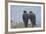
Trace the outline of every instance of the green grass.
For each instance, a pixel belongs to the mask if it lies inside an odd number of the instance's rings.
[[[25,28],[24,25],[24,23],[20,22],[19,23],[15,22],[14,22],[12,23],[11,24],[11,28]],[[28,24],[28,28],[32,27],[32,24]],[[39,26],[35,25],[37,26],[34,27],[41,27]]]
[[[15,28],[25,28],[24,25],[25,24],[21,22],[19,23],[15,22],[17,23],[12,24],[14,23],[10,24],[13,26],[10,27]],[[28,24],[28,27],[31,27],[31,24]]]

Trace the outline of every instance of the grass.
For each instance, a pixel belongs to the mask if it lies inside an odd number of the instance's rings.
[[[11,24],[11,28],[25,28],[24,25],[24,23],[20,22],[19,23],[15,22],[14,22],[12,23]],[[28,28],[32,27],[32,24],[28,24]],[[34,26],[37,27],[41,27],[38,25]]]

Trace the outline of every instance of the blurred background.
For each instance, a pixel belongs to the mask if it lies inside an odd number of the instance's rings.
[[[28,14],[30,10],[31,11],[36,15],[36,26],[34,27],[40,27],[41,23],[41,7],[39,6],[27,6],[15,5],[11,5],[10,8],[11,20],[11,28],[24,28],[24,23],[22,17],[24,9],[25,10],[26,10]],[[29,19],[28,22],[28,27],[31,27],[31,23]]]

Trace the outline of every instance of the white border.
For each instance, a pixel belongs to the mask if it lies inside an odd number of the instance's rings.
[[[38,30],[43,30],[43,5],[41,4],[26,4],[22,3],[24,4],[20,3],[8,3],[8,32],[12,32],[23,31],[27,31]],[[41,17],[42,15],[41,20],[41,28],[39,27],[35,28],[37,27],[33,28],[23,28],[11,29],[10,25],[11,27],[10,23],[11,25],[10,20],[10,5],[17,5],[28,6],[40,6],[41,8]]]

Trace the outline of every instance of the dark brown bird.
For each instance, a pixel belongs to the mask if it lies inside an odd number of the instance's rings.
[[[29,18],[32,23],[32,27],[36,25],[36,19],[35,15],[31,10],[29,13]]]
[[[26,11],[24,11],[23,15],[22,19],[23,17],[23,21],[24,23],[26,28],[28,25],[28,15]]]

